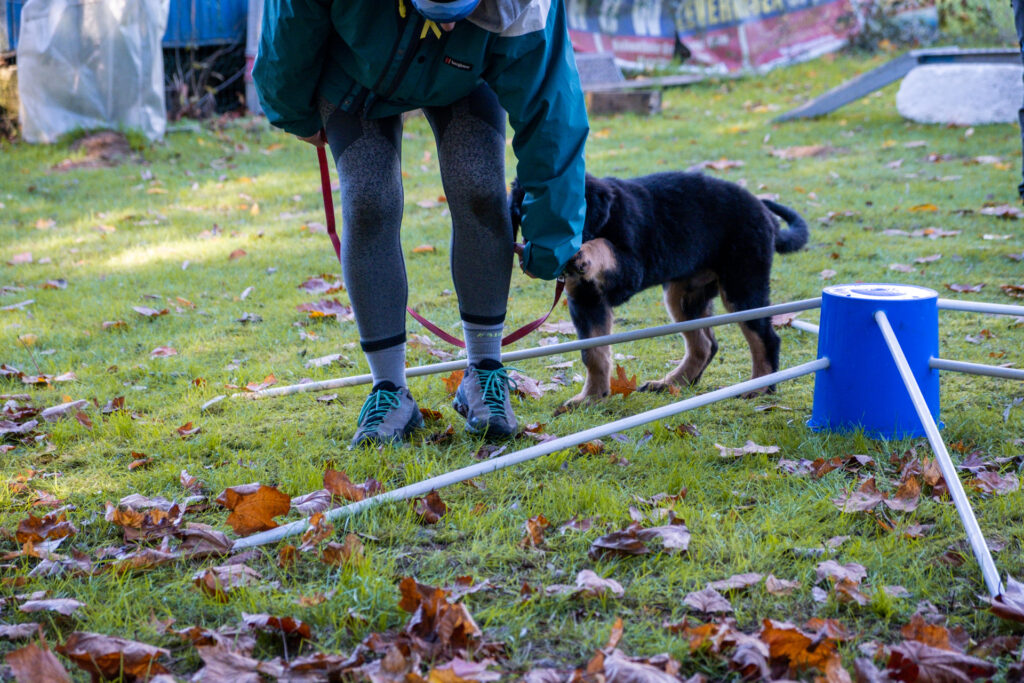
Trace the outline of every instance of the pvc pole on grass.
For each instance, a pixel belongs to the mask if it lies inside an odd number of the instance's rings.
[[[957,300],[940,298],[937,302],[937,307],[941,310],[950,310],[1005,315],[1024,316],[1024,306],[963,301]]]
[[[829,367],[828,358],[821,358],[795,367],[766,375],[589,429],[446,473],[325,512],[324,517],[329,520],[353,515],[386,502],[402,500],[424,495],[434,490],[515,465],[596,439],[662,419],[781,382],[797,378]],[[304,532],[310,524],[307,518],[237,540],[232,547],[232,552],[275,542],[287,537]]]
[[[797,301],[660,326],[629,331],[557,344],[520,350],[502,354],[502,361],[506,363],[613,344],[650,338],[761,318],[820,307],[820,297]],[[265,389],[257,392],[232,394],[232,397],[255,399],[269,398],[300,393],[314,392],[372,383],[372,377],[369,373],[348,377]],[[409,378],[464,369],[468,365],[465,359],[451,361],[405,369],[405,376]]]
[[[928,365],[934,369],[952,371],[1001,378],[1024,380],[1024,369],[1007,368],[974,363],[937,358],[931,358]]]
[[[968,540],[979,564],[990,595],[993,599],[1003,592],[1002,583],[984,538],[951,459],[927,404],[894,332],[884,311],[878,309],[874,316],[896,365],[937,459],[939,466],[966,532]]]
[[[809,322],[793,319],[789,324],[789,326],[797,329],[803,331],[815,334],[819,334],[819,326]]]

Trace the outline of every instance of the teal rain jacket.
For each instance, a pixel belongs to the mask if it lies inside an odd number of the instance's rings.
[[[583,95],[568,34],[563,0],[483,0],[470,17],[457,23],[452,31],[444,33],[422,18],[406,0],[266,0],[261,39],[253,75],[263,108],[271,123],[303,138],[315,134],[322,126],[318,104],[321,97],[345,110],[375,119],[425,106],[447,105],[467,95],[483,81],[489,85],[510,117],[519,179],[527,193],[523,208],[522,232],[526,245],[524,268],[541,278],[554,279],[581,245],[585,212],[583,152],[588,129]]]

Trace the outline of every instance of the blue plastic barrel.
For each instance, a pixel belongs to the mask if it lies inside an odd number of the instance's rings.
[[[938,294],[934,290],[916,286],[872,283],[829,286],[823,290],[818,348],[818,356],[830,359],[829,367],[816,373],[812,415],[807,424],[814,430],[842,432],[861,429],[872,438],[893,439],[923,436],[924,430],[873,314],[884,309],[935,420],[939,420],[939,372],[929,367],[930,358],[938,356]]]

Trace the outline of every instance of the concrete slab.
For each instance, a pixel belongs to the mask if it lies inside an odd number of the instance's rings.
[[[936,64],[916,67],[904,77],[896,97],[897,109],[902,116],[916,122],[963,125],[977,125],[997,123],[1017,123],[1019,110],[1024,98],[1024,68],[1019,64]]]

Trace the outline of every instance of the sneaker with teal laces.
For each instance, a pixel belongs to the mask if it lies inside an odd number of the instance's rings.
[[[507,438],[515,435],[518,430],[518,424],[510,403],[510,379],[504,366],[498,361],[486,359],[479,363],[468,367],[454,397],[453,408],[466,419],[466,431],[475,435],[485,435],[490,438]]]
[[[358,428],[351,442],[350,449],[365,445],[382,445],[395,443],[405,440],[407,436],[424,424],[419,408],[407,388],[399,387],[388,381],[383,381],[374,386],[363,405],[358,418]]]

